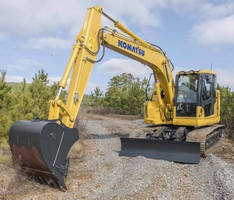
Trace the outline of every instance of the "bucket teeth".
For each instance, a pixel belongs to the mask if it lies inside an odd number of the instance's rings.
[[[60,188],[58,182],[53,180],[52,178],[50,181],[50,185],[54,188]]]
[[[43,178],[42,177],[43,183],[43,184],[48,185],[48,183],[47,179]]]
[[[44,185],[45,183],[47,186],[47,182],[45,178],[43,177],[41,177],[41,179]]]
[[[45,184],[43,178],[39,176],[38,177],[39,179],[41,184]]]
[[[61,186],[60,185],[58,182],[59,181],[56,181],[51,178],[42,177],[42,176],[34,174],[28,174],[27,179],[28,177],[28,180],[37,182],[37,183],[45,185],[48,185],[54,188],[60,189],[64,191],[67,189],[65,188],[64,188]]]
[[[35,178],[36,182],[37,182],[41,184],[43,184],[41,177],[36,175]]]
[[[51,178],[47,180],[49,181],[47,182],[48,184],[49,185],[53,187],[53,180]]]
[[[33,180],[33,176],[32,175],[28,175],[27,177],[29,181]]]

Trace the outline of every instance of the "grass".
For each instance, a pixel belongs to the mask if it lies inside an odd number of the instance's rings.
[[[0,163],[3,164],[9,164],[11,161],[11,154],[9,145],[4,143],[1,143],[0,146]]]

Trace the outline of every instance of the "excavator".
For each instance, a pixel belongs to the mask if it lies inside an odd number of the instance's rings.
[[[154,79],[153,90],[152,95],[146,101],[144,105],[144,122],[154,128],[143,137],[138,138],[124,137],[120,138],[121,146],[120,156],[126,156],[130,157],[139,156],[144,156],[150,158],[167,160],[182,163],[200,163],[200,156],[205,156],[217,144],[221,137],[224,126],[219,124],[220,118],[220,94],[216,87],[216,73],[210,70],[198,70],[182,71],[177,73],[174,82],[172,71],[174,67],[172,63],[167,57],[165,52],[158,46],[144,40],[125,27],[121,22],[115,20],[105,13],[100,6],[88,8],[87,16],[82,28],[76,39],[76,43],[73,45],[72,52],[64,73],[59,83],[59,89],[56,98],[50,101],[49,106],[50,106],[48,119],[21,120],[14,123],[9,132],[9,143],[13,158],[19,163],[21,167],[28,175],[32,176],[41,183],[51,183],[63,190],[66,190],[65,179],[67,176],[69,164],[68,153],[72,146],[79,138],[78,130],[74,126],[75,122],[94,64],[101,61],[105,53],[105,47],[137,61],[151,68]],[[101,22],[102,15],[112,22],[116,29],[112,29],[108,27],[102,27]],[[69,77],[70,79],[67,98],[65,102],[60,98],[61,91],[67,87]],[[98,59],[98,53],[102,50],[102,55]]]

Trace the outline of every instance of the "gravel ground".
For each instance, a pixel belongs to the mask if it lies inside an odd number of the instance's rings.
[[[95,199],[105,200],[114,199],[118,200],[123,199],[147,199],[151,200],[178,199],[234,199],[234,144],[227,140],[222,141],[222,147],[205,159],[201,159],[200,164],[196,165],[182,164],[165,161],[148,159],[143,157],[128,158],[118,156],[120,145],[119,135],[124,135],[139,136],[147,130],[142,120],[122,119],[111,117],[98,116],[86,116],[84,121],[86,130],[81,143],[77,143],[73,148],[70,155],[70,167],[68,177],[66,180],[68,191],[62,192],[50,187],[29,180],[20,174],[17,170],[13,169],[10,161],[0,164],[0,199],[7,199],[11,200],[22,199],[26,200],[47,199],[61,200],[78,199],[86,199],[90,200]],[[81,153],[82,146],[84,146],[84,157]]]

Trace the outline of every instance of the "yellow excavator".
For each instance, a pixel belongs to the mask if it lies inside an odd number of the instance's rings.
[[[82,28],[76,39],[76,43],[73,46],[71,55],[65,71],[59,83],[59,89],[57,95],[54,100],[50,101],[50,107],[48,119],[21,120],[13,124],[10,130],[9,137],[9,142],[13,157],[18,161],[20,165],[29,175],[33,176],[39,181],[43,183],[52,183],[56,185],[60,188],[66,190],[64,179],[67,176],[69,161],[67,157],[69,151],[72,146],[79,138],[77,129],[73,127],[76,119],[93,66],[103,58],[105,53],[105,48],[109,48],[116,52],[135,60],[151,68],[153,73],[154,81],[154,88],[151,97],[144,103],[144,123],[156,126],[143,138],[120,138],[121,142],[121,147],[120,156],[143,156],[156,159],[161,159],[178,162],[187,163],[199,163],[200,159],[200,155],[205,155],[218,142],[222,135],[223,125],[218,124],[220,120],[220,96],[219,92],[216,88],[216,76],[215,72],[208,70],[192,71],[182,71],[178,73],[174,81],[172,73],[173,65],[166,55],[164,51],[158,46],[145,41],[136,35],[119,22],[113,19],[104,12],[100,6],[88,8],[88,12]],[[109,19],[119,31],[106,27],[102,27],[101,20],[102,15]],[[65,103],[60,98],[60,94],[62,89],[66,88],[68,80],[71,75],[67,98]],[[102,55],[97,58],[102,46]]]

